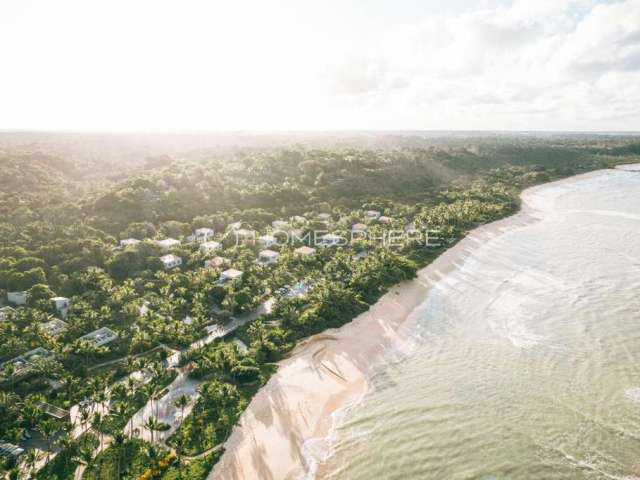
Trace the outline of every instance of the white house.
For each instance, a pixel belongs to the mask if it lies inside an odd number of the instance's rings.
[[[207,241],[203,243],[202,243],[200,247],[201,251],[205,252],[206,253],[217,250],[222,249],[223,246],[222,243],[215,241]]]
[[[234,230],[234,233],[236,238],[236,242],[243,242],[245,243],[255,241],[256,236],[256,232],[252,230],[246,229],[236,229],[238,230]]]
[[[259,252],[257,261],[259,264],[266,265],[276,263],[279,256],[279,253],[272,250],[263,250]]]
[[[17,377],[25,374],[31,371],[34,362],[52,356],[52,354],[49,350],[39,347],[4,363],[0,366],[0,370],[5,371],[6,366],[12,365],[14,369],[11,376]]]
[[[179,257],[173,254],[169,254],[161,257],[160,256],[160,260],[163,264],[165,269],[171,269],[180,266],[182,263],[182,259]]]
[[[100,347],[112,342],[118,338],[118,334],[106,327],[103,327],[84,336],[80,337],[80,340],[90,343],[96,347]]]
[[[241,278],[243,274],[243,272],[232,268],[222,272],[219,279],[220,283],[224,283],[228,281],[233,281],[237,280]]]
[[[383,224],[388,224],[392,222],[392,218],[387,216],[380,216],[378,219],[379,222]]]
[[[27,292],[25,291],[15,291],[11,292],[7,292],[7,298],[8,302],[17,305],[23,305],[26,303],[27,297]]]
[[[227,259],[223,257],[217,256],[212,259],[205,260],[204,265],[205,268],[216,268],[220,267],[227,262]]]
[[[161,249],[166,250],[170,250],[180,245],[181,243],[179,240],[171,238],[167,238],[162,240],[158,240],[155,242]]]
[[[324,247],[331,247],[340,245],[344,240],[343,239],[343,238],[338,235],[330,233],[329,233],[320,237],[320,242],[319,244]]]
[[[267,248],[277,244],[277,240],[275,236],[271,235],[263,235],[258,238],[259,243],[263,248]]]
[[[54,297],[50,299],[54,304],[57,311],[63,319],[67,319],[68,312],[70,305],[70,300],[65,297]]]
[[[67,323],[60,319],[55,318],[51,320],[40,325],[40,328],[47,334],[52,337],[57,337],[63,333],[68,330],[69,326]]]
[[[214,234],[214,229],[204,227],[196,229],[193,235],[189,237],[189,240],[199,242],[199,243],[206,242],[213,238]]]
[[[0,322],[5,321],[6,321],[9,316],[14,313],[15,313],[15,309],[12,309],[14,308],[7,306],[5,306],[0,308]]]
[[[365,212],[365,217],[366,215],[367,219],[374,220],[378,219],[381,215],[381,212],[376,210],[369,210]]]
[[[361,233],[365,231],[366,231],[367,227],[365,224],[361,223],[357,223],[353,225],[352,225],[351,229],[352,233]]]
[[[290,227],[289,223],[287,221],[281,220],[276,220],[274,221],[273,221],[271,225],[272,225],[273,229],[278,230],[287,231]]]
[[[9,457],[16,458],[22,455],[26,451],[22,447],[6,442],[0,442],[0,457]]]
[[[303,246],[296,249],[295,248],[295,253],[302,256],[312,256],[316,254],[316,249],[311,247],[305,246]]]
[[[136,245],[140,243],[140,240],[133,238],[129,238],[125,239],[121,239],[119,243],[120,247],[126,248],[127,247]]]

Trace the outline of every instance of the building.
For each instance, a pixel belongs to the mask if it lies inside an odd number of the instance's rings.
[[[327,213],[321,213],[317,215],[317,218],[322,221],[329,221],[332,219],[331,214]]]
[[[61,408],[55,406],[45,402],[39,401],[37,405],[43,413],[57,420],[62,420],[66,418],[70,415],[70,412]]]
[[[161,257],[160,256],[160,260],[163,264],[165,269],[167,270],[175,268],[181,265],[183,260],[179,257],[173,254],[169,254]]]
[[[302,246],[294,250],[295,253],[302,256],[312,256],[316,254],[316,249],[311,247],[306,246]]]
[[[163,250],[170,250],[180,245],[181,243],[180,241],[172,238],[166,238],[168,239],[158,240],[154,243],[158,246]]]
[[[194,235],[196,241],[199,242],[204,242],[208,241],[212,239],[214,235],[214,231],[212,228],[202,227],[204,228],[199,228],[195,230]]]
[[[378,219],[381,216],[381,212],[376,210],[369,210],[365,212],[365,216],[370,220],[374,220]]]
[[[1,441],[0,442],[0,458],[7,458],[9,457],[16,458],[23,454],[25,450],[22,448],[13,444]]]
[[[6,321],[8,318],[16,312],[14,308],[7,306],[5,306],[0,308],[0,322]]]
[[[80,337],[79,341],[83,341],[91,344],[96,347],[104,346],[112,342],[118,338],[118,334],[106,327],[103,327],[84,336]]]
[[[351,229],[352,233],[361,233],[365,231],[366,231],[367,227],[365,224],[361,223],[357,223],[353,225],[352,225]]]
[[[229,269],[222,272],[219,279],[220,283],[225,283],[225,282],[238,280],[242,277],[243,273],[244,272],[231,268],[233,269]]]
[[[392,222],[392,218],[390,217],[384,216],[380,216],[378,219],[379,222],[383,224],[388,224]]]
[[[223,257],[217,256],[212,259],[205,260],[204,265],[205,268],[218,268],[225,264],[228,260]]]
[[[344,242],[343,238],[335,234],[329,233],[320,237],[320,243],[319,241],[320,246],[326,247],[330,247],[337,246]]]
[[[277,244],[277,240],[275,236],[271,235],[263,235],[258,238],[258,241],[260,245],[264,248],[268,248],[272,246]]]
[[[290,224],[286,221],[280,220],[276,220],[271,223],[273,229],[278,230],[286,231],[290,228]]]
[[[67,323],[60,319],[55,318],[47,322],[41,324],[40,327],[46,334],[52,337],[57,337],[63,333],[68,330],[69,326]]]
[[[4,363],[0,366],[0,370],[6,372],[7,367],[12,366],[13,370],[10,376],[18,377],[29,373],[32,369],[34,363],[41,359],[45,359],[50,357],[53,355],[50,351],[40,347],[39,347]]]
[[[54,297],[50,299],[54,304],[56,310],[60,315],[64,319],[66,319],[68,315],[68,311],[70,306],[70,300],[65,297]]]
[[[134,238],[126,238],[128,239],[124,239],[120,240],[119,245],[124,248],[131,246],[134,246],[142,242],[139,242],[141,241]]]
[[[245,243],[254,242],[256,238],[256,232],[252,230],[246,229],[238,229],[234,231],[235,237],[237,243]]]
[[[203,243],[202,243],[200,247],[201,251],[202,251],[206,253],[217,250],[222,249],[223,246],[222,243],[215,241],[208,241]]]
[[[293,216],[292,215],[291,220],[294,224],[303,225],[304,225],[307,223],[307,219],[305,217],[301,216]]]
[[[25,291],[15,291],[11,292],[7,292],[7,298],[8,302],[17,305],[22,305],[26,304],[27,296],[27,292]]]
[[[279,253],[272,250],[263,250],[259,252],[257,262],[263,265],[269,265],[277,262],[278,256],[279,258]]]

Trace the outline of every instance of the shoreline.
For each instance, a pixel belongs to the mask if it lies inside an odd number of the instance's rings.
[[[385,362],[385,358],[410,338],[420,307],[427,302],[430,289],[450,272],[455,269],[485,241],[517,228],[536,222],[535,208],[527,202],[527,197],[542,188],[573,182],[609,171],[604,169],[584,173],[527,188],[520,193],[521,208],[512,215],[475,228],[429,264],[418,271],[417,278],[395,285],[368,310],[341,327],[317,334],[299,343],[286,359],[282,360],[277,371],[254,397],[234,428],[225,445],[226,451],[209,474],[208,479],[285,479],[314,478],[318,468],[329,453],[338,418],[359,401],[368,392],[370,374],[375,367]]]

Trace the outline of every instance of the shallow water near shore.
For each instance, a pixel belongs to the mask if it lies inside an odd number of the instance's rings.
[[[489,240],[483,239],[456,268],[437,282],[418,312],[411,353],[401,361],[376,370],[365,398],[345,415],[338,428],[332,456],[319,469],[316,479],[469,479],[640,479],[640,172],[612,170],[528,190],[523,199],[535,221],[505,229]]]

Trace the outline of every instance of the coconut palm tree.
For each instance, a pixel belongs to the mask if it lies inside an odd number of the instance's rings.
[[[25,452],[24,458],[24,462],[27,469],[28,474],[30,477],[34,469],[40,457],[39,452],[35,449],[30,449]]]
[[[49,461],[51,452],[53,447],[53,440],[55,436],[59,433],[59,429],[55,423],[51,420],[45,420],[38,425],[37,430],[41,434],[47,445],[47,462]]]
[[[151,442],[154,443],[154,432],[162,430],[162,426],[163,426],[161,422],[159,422],[157,418],[152,416],[148,418],[148,419],[143,426],[146,429],[150,431],[151,437]]]

